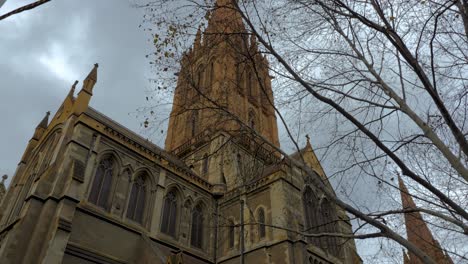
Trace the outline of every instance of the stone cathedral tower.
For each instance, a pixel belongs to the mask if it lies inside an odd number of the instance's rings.
[[[97,63],[84,80],[81,90],[75,95],[76,81],[56,112],[45,117],[38,125],[21,159],[0,207],[0,259],[2,264],[37,263],[60,264],[201,263],[233,263],[358,264],[362,262],[356,251],[354,240],[328,236],[312,236],[319,233],[352,234],[350,220],[343,210],[327,200],[323,193],[324,188],[333,191],[309,141],[303,149],[287,157],[280,154],[276,117],[267,60],[260,52],[254,38],[248,37],[242,20],[227,0],[219,0],[209,19],[206,29],[198,32],[193,47],[184,55],[178,81],[164,150],[89,106],[94,89],[106,89],[97,85],[98,69]]]
[[[260,52],[254,38],[249,38],[239,14],[234,11],[233,7],[225,4],[230,1],[218,1],[216,9],[212,13],[204,33],[198,30],[193,48],[184,54],[174,99],[165,147],[167,151],[172,151],[194,137],[207,130],[216,131],[222,130],[232,132],[242,130],[241,123],[250,127],[274,145],[279,147],[278,133],[275,114],[271,84],[271,78],[268,72],[268,63],[266,59]]]

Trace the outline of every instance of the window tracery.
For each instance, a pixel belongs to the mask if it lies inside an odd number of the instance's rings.
[[[143,223],[143,220],[147,196],[146,198],[147,190],[146,181],[147,175],[139,175],[132,185],[127,211],[127,218],[131,219],[139,223]]]
[[[108,203],[111,187],[114,168],[114,161],[110,156],[101,160],[96,170],[92,186],[88,200],[92,203],[100,207],[105,209],[109,209],[109,201]]]
[[[265,213],[263,208],[261,208],[258,210],[257,217],[258,225],[258,229],[259,239],[261,239],[265,238],[266,234],[265,219]]]
[[[202,248],[203,244],[203,209],[201,204],[199,204],[193,209],[192,213],[191,230],[191,245],[196,247],[198,248]]]
[[[164,201],[163,211],[163,215],[161,227],[161,232],[162,232],[171,236],[175,237],[176,233],[176,228],[177,206],[177,197],[175,191],[176,190],[172,190],[166,194]]]

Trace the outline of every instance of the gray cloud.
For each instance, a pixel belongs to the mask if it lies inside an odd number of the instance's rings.
[[[133,8],[127,0],[115,1],[107,0],[95,1],[89,0],[77,1],[68,0],[64,1],[53,1],[35,9],[11,17],[0,22],[0,93],[0,119],[2,126],[0,141],[0,173],[12,175],[28,141],[32,135],[37,124],[48,110],[55,112],[68,92],[75,79],[81,81],[97,61],[100,65],[97,83],[91,105],[102,112],[136,132],[140,132],[139,119],[131,114],[145,102],[145,91],[149,85],[147,78],[149,74],[149,64],[145,57],[152,45],[147,40],[147,35],[138,28],[142,15],[142,10]],[[9,1],[0,10],[1,14],[28,3],[28,1]]]

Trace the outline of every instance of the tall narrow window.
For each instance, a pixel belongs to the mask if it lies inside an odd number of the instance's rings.
[[[209,167],[208,168],[209,164],[209,158],[207,154],[204,154],[203,158],[202,171],[202,175],[205,176],[207,175]]]
[[[108,209],[109,205],[108,201],[112,182],[112,178],[114,163],[111,157],[101,160],[96,170],[95,176],[89,197],[89,201],[96,205],[105,209]]]
[[[306,189],[303,195],[303,198],[304,208],[306,233],[316,233],[320,230],[318,230],[319,226],[318,222],[317,215],[314,210],[317,210],[317,199],[310,187],[306,187]],[[309,238],[308,241],[318,246],[320,246],[320,238]]]
[[[336,219],[335,215],[334,210],[330,202],[325,199],[321,205],[321,213],[322,213],[321,217],[322,221],[321,222],[321,226],[323,227],[323,231],[329,233],[336,233]],[[324,245],[329,253],[335,256],[339,256],[340,252],[339,253],[338,242],[337,237],[328,236],[323,238]]]
[[[196,135],[197,131],[197,125],[198,119],[198,115],[196,111],[193,111],[191,114],[190,120],[191,126],[191,135],[192,137]]]
[[[161,228],[161,232],[172,236],[175,237],[176,229],[177,204],[177,199],[176,194],[174,190],[171,190],[166,196],[164,202],[163,211],[163,215]]]
[[[197,86],[198,92],[203,91],[204,83],[204,67],[205,66],[201,65],[198,70],[197,75]]]
[[[202,248],[203,244],[203,212],[201,204],[199,204],[193,209],[192,213],[192,217],[191,238],[191,245],[196,247],[198,248]]]
[[[258,221],[258,227],[259,239],[261,239],[265,238],[266,233],[265,222],[265,213],[263,208],[260,208],[258,211],[257,219]]]
[[[210,82],[209,81],[210,88],[211,90],[213,85],[214,79],[214,62],[211,62],[210,67],[210,74],[209,78]]]
[[[142,175],[140,175],[133,184],[132,187],[127,212],[127,218],[128,218],[140,223],[143,223],[143,219],[146,202],[146,190],[145,177]]]
[[[229,248],[233,248],[235,243],[235,226],[233,221],[231,220],[229,220],[228,225],[228,244]]]

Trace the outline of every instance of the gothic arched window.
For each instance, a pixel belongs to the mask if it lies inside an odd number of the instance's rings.
[[[332,233],[336,233],[337,231],[336,224],[336,220],[334,208],[333,208],[331,203],[326,199],[324,199],[321,205],[321,218],[322,222],[321,224],[323,232]],[[335,256],[339,256],[338,239],[332,236],[328,236],[323,238],[324,245],[329,253]]]
[[[253,83],[253,77],[251,73],[251,72],[248,73],[247,84],[247,92],[248,96],[252,96],[254,95],[253,88],[254,90]]]
[[[127,218],[128,218],[140,223],[143,223],[143,219],[146,202],[146,192],[147,194],[146,185],[146,181],[145,183],[146,176],[140,175],[134,182],[131,190],[130,197],[127,210]]]
[[[233,221],[231,220],[229,220],[228,223],[228,246],[229,248],[233,248],[235,244],[235,225]]]
[[[259,226],[258,224],[258,229],[259,239],[261,239],[265,238],[266,233],[265,220],[265,213],[263,208],[260,208],[258,211],[257,215],[257,219]]]
[[[59,131],[55,133],[47,139],[46,143],[43,145],[43,149],[40,154],[40,157],[42,157],[41,162],[40,168],[38,170],[39,177],[49,166],[51,162],[53,155],[58,143],[58,142],[60,138],[61,132],[59,129]]]
[[[305,218],[305,228],[306,228],[305,232],[308,233],[317,233],[318,231],[318,223],[317,214],[315,213],[318,208],[317,207],[317,198],[310,187],[306,187],[306,189],[304,193],[303,194],[304,212]],[[318,246],[320,245],[320,241],[319,238],[309,238],[308,240]]]
[[[161,228],[161,232],[172,236],[175,237],[176,229],[177,206],[177,198],[176,194],[174,190],[172,190],[166,194],[164,201],[163,210],[163,214]]]
[[[191,245],[196,247],[198,248],[202,248],[203,244],[203,209],[200,203],[193,209],[192,214],[192,220],[191,225],[192,223],[191,230]]]
[[[203,91],[205,79],[204,77],[205,73],[205,67],[203,64],[199,66],[197,72],[197,87],[195,87],[199,90],[195,92],[200,93],[200,91]]]
[[[109,157],[100,161],[100,162],[96,170],[94,179],[90,193],[89,197],[89,201],[94,204],[105,209],[109,209],[109,196],[111,188],[113,172],[114,168],[114,163],[113,158]]]

